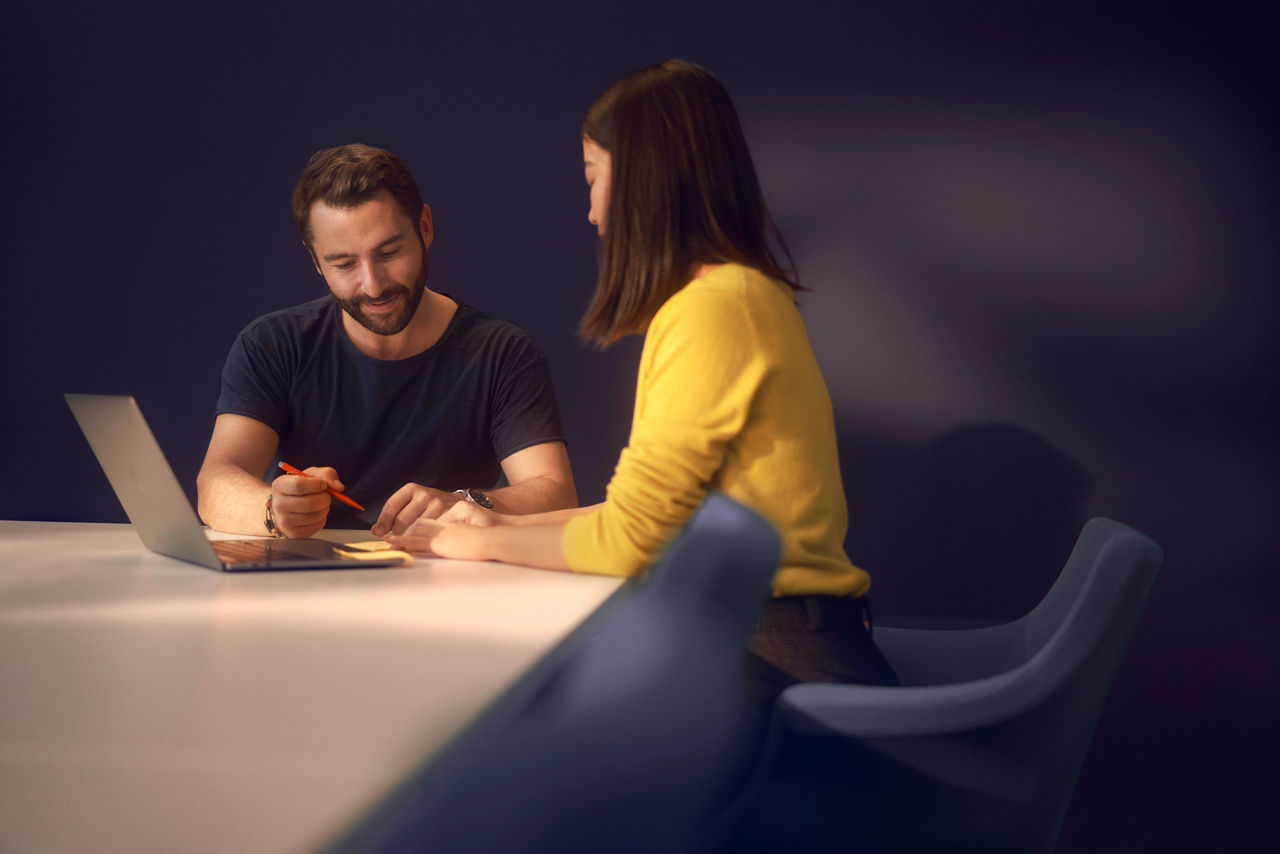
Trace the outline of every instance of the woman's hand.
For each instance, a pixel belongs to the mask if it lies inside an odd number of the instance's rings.
[[[459,501],[438,517],[440,521],[461,524],[481,528],[509,524],[510,517],[468,501]]]
[[[485,547],[485,530],[474,525],[447,522],[440,520],[419,518],[402,535],[386,535],[385,539],[393,548],[447,558],[470,560],[486,560],[491,558]]]
[[[583,511],[559,511],[531,516],[514,516],[493,512],[467,502],[459,502],[438,519],[419,518],[401,534],[388,535],[383,538],[395,548],[417,553],[462,560],[490,560],[519,565],[558,570],[569,569],[562,547],[565,521],[556,521],[530,524],[531,520],[550,517],[569,517]]]

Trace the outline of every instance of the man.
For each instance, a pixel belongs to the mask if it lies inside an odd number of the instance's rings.
[[[458,501],[470,501],[507,513],[525,514],[576,506],[577,497],[545,357],[522,330],[426,287],[433,220],[408,169],[395,154],[361,144],[317,151],[304,170],[293,195],[294,212],[304,243],[332,295],[258,318],[241,332],[227,359],[212,437],[198,479],[199,513],[209,526],[224,531],[306,538],[326,526],[371,528],[377,536],[401,532],[419,517],[437,518]],[[276,459],[297,466],[304,474],[283,474],[268,484],[261,478]],[[346,494],[367,508],[363,514],[333,500],[328,490]],[[502,476],[508,485],[490,489]]]

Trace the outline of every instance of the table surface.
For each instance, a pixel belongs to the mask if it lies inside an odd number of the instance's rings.
[[[0,522],[0,851],[304,851],[323,846],[366,811],[540,659],[617,589],[618,579],[551,572],[501,564],[421,558],[406,567],[223,574],[146,551],[128,524]],[[328,539],[369,540],[368,532],[325,532]]]

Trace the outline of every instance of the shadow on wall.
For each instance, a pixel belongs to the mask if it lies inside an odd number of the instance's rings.
[[[872,602],[882,621],[902,625],[919,619],[934,624],[971,625],[1017,618],[1032,608],[1056,579],[1084,522],[1082,506],[1092,482],[1083,467],[1037,434],[1007,422],[957,425],[918,451],[899,452],[895,465],[864,473],[860,489],[879,496],[877,531],[858,518],[857,507],[866,501],[851,495],[852,530],[851,557],[870,571],[873,578]]]

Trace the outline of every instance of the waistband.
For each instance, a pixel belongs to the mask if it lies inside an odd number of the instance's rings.
[[[756,625],[757,630],[785,627],[803,627],[815,631],[860,625],[869,633],[874,629],[868,597],[817,595],[776,597],[767,604]]]

